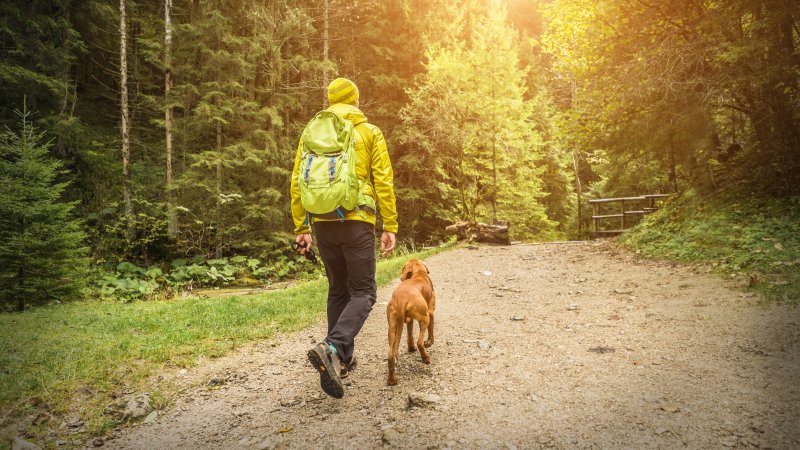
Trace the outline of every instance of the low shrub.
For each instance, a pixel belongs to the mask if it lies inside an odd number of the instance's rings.
[[[195,259],[177,259],[164,266],[141,267],[129,262],[122,262],[111,268],[96,268],[95,284],[97,296],[125,301],[145,300],[162,297],[170,297],[176,292],[203,287],[219,287],[264,284],[291,278],[307,279],[322,276],[323,266],[313,264],[294,255],[273,259],[269,261],[243,256],[205,260]]]
[[[688,263],[706,264],[725,276],[739,278],[746,288],[761,291],[767,299],[795,303],[800,302],[800,197],[777,198],[749,193],[727,192],[710,197],[702,196],[690,191],[671,201],[665,208],[649,216],[618,241],[641,255]]]

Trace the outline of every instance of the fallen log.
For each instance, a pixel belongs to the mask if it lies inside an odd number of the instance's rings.
[[[465,240],[469,242],[477,242],[510,245],[509,226],[506,222],[498,222],[494,224],[489,224],[463,221],[459,221],[454,224],[446,227],[446,231],[450,232],[455,234],[459,240]]]

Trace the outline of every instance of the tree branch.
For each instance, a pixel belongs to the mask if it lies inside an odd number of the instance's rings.
[[[749,108],[729,103],[722,103],[718,105],[720,106],[720,107],[732,109],[743,113],[748,115],[753,113],[754,112],[752,108]]]

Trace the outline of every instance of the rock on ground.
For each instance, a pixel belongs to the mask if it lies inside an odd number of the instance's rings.
[[[435,394],[427,393],[413,392],[408,394],[408,407],[429,407],[437,404],[441,402],[441,397]]]
[[[136,421],[146,417],[154,410],[150,403],[150,396],[146,393],[124,397],[107,406],[104,413],[117,421],[122,423]]]
[[[19,437],[13,439],[11,446],[11,450],[41,450],[40,447]]]

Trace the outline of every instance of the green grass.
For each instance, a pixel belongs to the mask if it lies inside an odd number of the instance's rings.
[[[97,433],[115,425],[102,415],[102,410],[111,400],[112,390],[154,390],[145,383],[166,366],[185,367],[195,364],[200,357],[219,357],[243,344],[272,337],[276,333],[302,329],[320,319],[325,310],[327,287],[325,278],[282,290],[251,296],[126,303],[83,301],[0,315],[0,416],[18,417],[36,409],[45,409],[57,415],[77,414],[86,420],[89,433]],[[378,262],[376,276],[380,286],[397,277],[404,262],[411,257],[424,258],[442,251],[444,246],[419,253],[398,256]],[[155,392],[156,397],[165,398],[169,392]]]
[[[754,195],[729,192],[705,198],[689,192],[674,200],[664,209],[648,217],[638,226],[619,239],[623,245],[645,256],[687,263],[707,264],[726,276],[740,279],[747,287],[761,292],[767,300],[800,304],[800,197],[784,198],[767,198]]]

